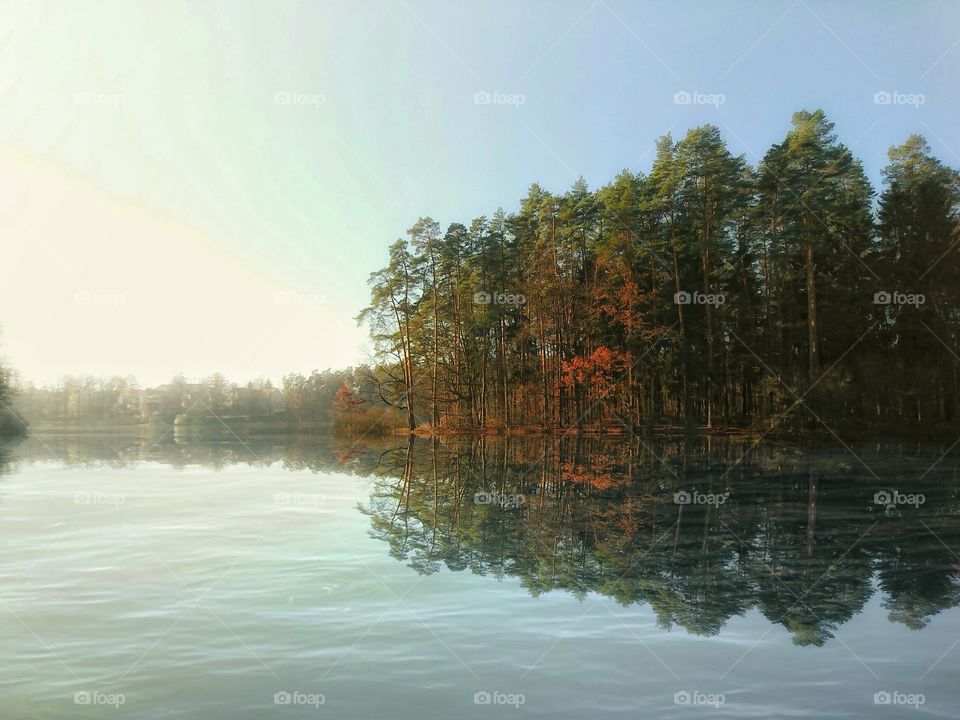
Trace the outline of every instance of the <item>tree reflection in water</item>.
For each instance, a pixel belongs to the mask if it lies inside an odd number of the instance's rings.
[[[859,458],[843,449],[734,442],[705,439],[641,440],[616,444],[588,438],[553,440],[479,440],[455,444],[413,439],[381,467],[370,501],[361,509],[371,517],[373,535],[389,543],[391,555],[425,574],[443,567],[497,577],[516,576],[533,596],[552,590],[566,590],[581,598],[593,591],[623,604],[650,603],[663,629],[678,625],[701,636],[718,634],[730,618],[756,607],[768,620],[786,627],[798,645],[823,645],[879,591],[891,621],[922,629],[937,612],[958,603],[958,559],[950,548],[958,545],[957,454],[948,455],[931,470],[943,448],[877,444],[852,448]],[[517,508],[474,501],[478,490],[525,497]],[[877,505],[877,493],[924,494],[923,505]],[[681,504],[691,497],[713,503]]]
[[[445,568],[499,578],[516,577],[533,596],[560,589],[581,597],[597,592],[625,606],[649,602],[663,628],[678,626],[698,635],[717,635],[730,618],[756,608],[771,622],[787,627],[797,645],[823,645],[878,592],[891,620],[917,630],[960,599],[960,560],[952,548],[960,548],[960,524],[957,477],[960,452],[944,446],[913,443],[869,443],[804,446],[740,440],[685,437],[607,441],[599,438],[391,439],[382,447],[356,447],[292,438],[142,439],[47,437],[27,440],[13,451],[12,463],[31,458],[55,459],[68,464],[130,466],[149,459],[179,468],[197,464],[216,469],[237,463],[301,470],[347,472],[372,478],[370,498],[358,508],[370,518],[372,535],[388,543],[390,555],[424,574]],[[922,494],[923,504],[887,502],[896,493],[900,500]]]

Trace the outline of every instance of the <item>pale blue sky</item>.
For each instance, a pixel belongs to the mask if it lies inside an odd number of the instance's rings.
[[[532,181],[561,193],[581,174],[596,188],[624,168],[648,170],[656,137],[707,122],[720,127],[733,150],[753,162],[786,133],[793,110],[822,107],[878,185],[887,149],[915,131],[925,135],[943,161],[960,167],[956,78],[960,69],[960,1],[885,1],[620,2],[613,0],[474,2],[391,0],[295,2],[142,2],[8,3],[9,29],[0,29],[0,168],[7,199],[0,210],[0,241],[18,261],[0,272],[1,351],[28,377],[47,382],[66,372],[132,372],[153,383],[181,370],[194,377],[220,368],[240,378],[343,364],[363,357],[363,334],[351,320],[367,300],[366,277],[384,262],[387,245],[425,214],[445,225],[516,206]],[[475,104],[478,91],[522,97],[522,104]],[[677,92],[722,96],[722,104],[676,104]],[[875,104],[877,92],[899,93],[890,104]],[[39,262],[60,263],[56,272],[33,272]]]

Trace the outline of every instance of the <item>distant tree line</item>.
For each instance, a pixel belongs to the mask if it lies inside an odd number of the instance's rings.
[[[19,436],[25,432],[26,426],[24,422],[19,416],[13,406],[13,389],[11,384],[10,371],[0,364],[0,438]]]
[[[534,183],[516,211],[442,227],[426,216],[389,247],[388,265],[371,275],[371,302],[357,319],[369,325],[378,356],[374,373],[379,397],[405,413],[407,426],[584,428],[611,425],[633,429],[660,423],[797,428],[886,425],[930,427],[956,423],[960,402],[958,344],[960,293],[958,256],[960,175],[936,159],[924,139],[916,135],[890,150],[879,198],[851,150],[839,142],[823,111],[794,113],[791,130],[753,167],[730,152],[718,129],[708,125],[690,130],[682,139],[660,138],[650,173],[623,171],[609,184],[591,192],[581,177],[566,194],[554,195]]]
[[[106,426],[198,421],[243,420],[273,421],[292,426],[342,422],[347,426],[364,417],[369,424],[375,421],[367,417],[367,407],[377,406],[382,415],[384,405],[375,396],[370,371],[364,368],[314,371],[308,376],[291,373],[284,377],[280,388],[275,388],[270,380],[262,379],[237,385],[218,372],[197,382],[189,382],[180,374],[167,383],[154,387],[141,387],[134,377],[66,377],[54,386],[21,385],[14,394],[4,385],[0,383],[0,402],[6,391],[19,413],[31,423],[71,423]]]

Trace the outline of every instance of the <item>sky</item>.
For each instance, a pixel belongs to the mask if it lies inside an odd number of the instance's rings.
[[[369,358],[368,333],[353,320],[368,300],[367,276],[385,264],[387,246],[424,214],[445,225],[516,208],[532,182],[562,194],[581,174],[594,189],[624,170],[648,171],[657,137],[707,123],[719,126],[731,149],[755,164],[770,145],[783,139],[795,110],[823,108],[879,189],[888,148],[919,132],[942,161],[959,168],[960,3],[955,0],[739,1],[500,0],[468,2],[401,0],[176,2],[33,2],[0,2],[0,357],[27,381],[52,384],[65,375],[135,375],[143,385],[159,384],[179,373],[196,380],[217,370],[238,381],[356,364]]]

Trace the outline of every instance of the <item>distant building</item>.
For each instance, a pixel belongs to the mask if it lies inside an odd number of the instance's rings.
[[[128,404],[132,412],[139,412],[140,418],[147,419],[163,416],[170,417],[195,409],[200,412],[214,411],[212,407],[208,408],[214,388],[202,383],[166,383],[153,388],[139,391],[133,397],[120,401]],[[216,400],[217,412],[226,412],[231,415],[269,415],[284,409],[282,393],[278,389],[270,387],[228,387],[224,388],[223,396]]]

